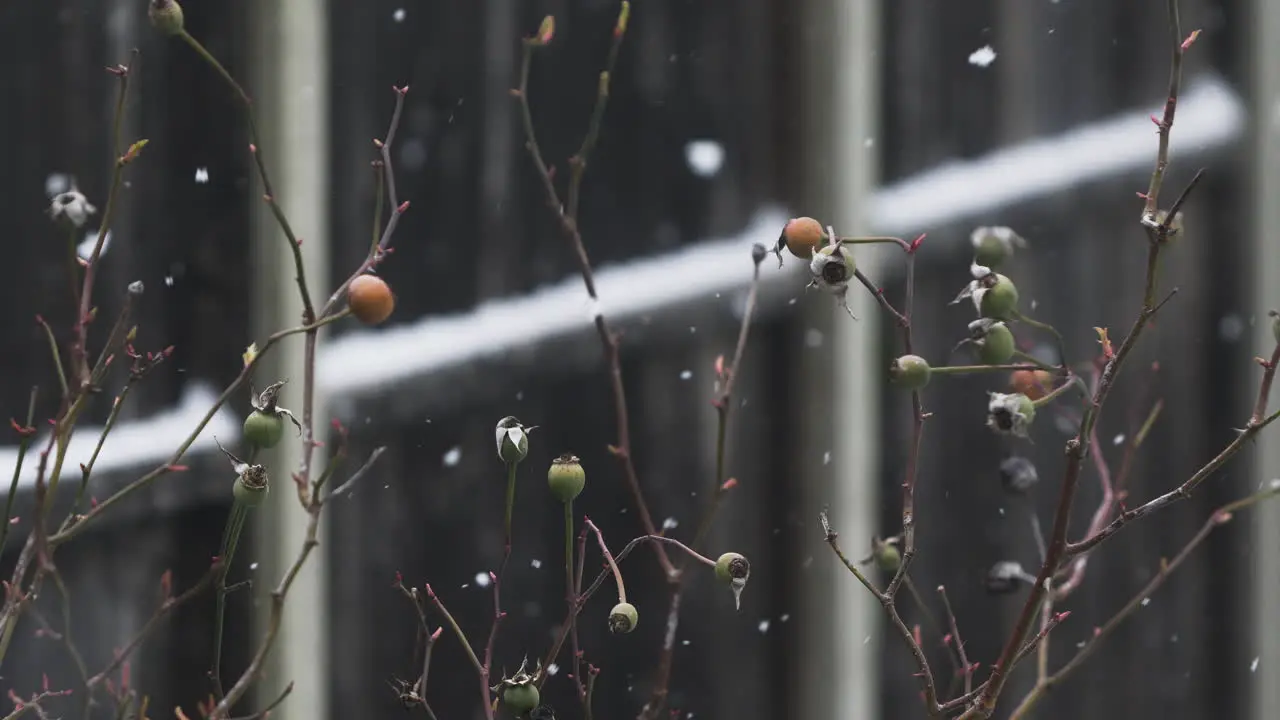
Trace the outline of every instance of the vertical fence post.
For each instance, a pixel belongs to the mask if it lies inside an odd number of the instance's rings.
[[[1257,347],[1264,348],[1273,343],[1267,309],[1280,309],[1280,283],[1275,270],[1280,267],[1280,242],[1275,233],[1280,224],[1280,209],[1274,201],[1280,191],[1280,128],[1277,124],[1275,110],[1280,100],[1280,50],[1275,41],[1280,35],[1280,7],[1268,0],[1256,0],[1252,3],[1253,31],[1252,46],[1254,137],[1253,225],[1254,311],[1259,319],[1254,331]],[[1253,683],[1252,717],[1258,720],[1274,717],[1276,707],[1280,707],[1280,684],[1266,681],[1280,666],[1280,623],[1277,619],[1275,600],[1280,594],[1280,506],[1272,502],[1261,504],[1253,515],[1252,555],[1255,565],[1252,593],[1252,636],[1259,645],[1253,651],[1258,659]],[[1264,482],[1280,477],[1280,443],[1273,438],[1258,442],[1253,476]],[[1272,403],[1277,405],[1277,392],[1272,392]]]
[[[877,407],[879,403],[879,309],[859,286],[849,292],[849,305],[862,320],[856,323],[833,305],[827,317],[813,320],[830,339],[831,354],[806,354],[805,377],[810,379],[796,428],[803,438],[794,445],[800,454],[796,464],[806,483],[802,507],[811,520],[813,564],[805,572],[802,664],[797,689],[797,717],[878,718],[879,664],[877,660],[881,622],[879,604],[842,569],[822,544],[816,514],[823,505],[829,505],[832,520],[851,548],[859,547],[878,530],[879,474]],[[813,184],[802,189],[805,205],[797,210],[823,218],[847,235],[864,229],[867,201],[878,174],[878,154],[873,150],[879,103],[879,2],[875,0],[808,0],[802,21],[804,64],[806,137],[814,138],[805,149],[806,176]],[[859,261],[874,278],[879,253],[859,250]]]
[[[250,56],[254,74],[251,92],[263,139],[263,150],[280,203],[303,242],[304,258],[313,304],[322,305],[331,289],[329,238],[329,95],[328,4],[320,0],[283,0],[277,3],[256,3],[251,10],[254,46]],[[294,682],[293,694],[271,716],[287,720],[327,718],[329,704],[327,627],[328,573],[327,521],[320,523],[320,543],[289,592],[283,625],[265,675],[258,685],[258,705],[273,700],[288,682]],[[300,443],[284,441],[267,458],[276,490],[258,514],[257,555],[261,562],[253,592],[264,599],[299,553],[308,517],[297,501],[290,476],[300,463]],[[255,310],[254,337],[261,338],[276,330],[300,323],[301,312],[291,252],[266,208],[257,203],[253,252]],[[259,387],[279,379],[289,378],[281,403],[301,413],[303,340],[300,334],[280,344],[255,379]],[[323,391],[317,387],[314,409],[315,439],[323,441],[328,435],[328,415]],[[251,647],[256,648],[268,603],[259,602],[259,621]],[[324,449],[316,450],[312,474],[323,468]]]

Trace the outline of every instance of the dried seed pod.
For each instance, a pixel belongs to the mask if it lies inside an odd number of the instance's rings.
[[[627,634],[634,630],[638,622],[638,612],[634,605],[624,602],[616,605],[611,611],[608,620],[608,625],[611,632],[615,634]]]
[[[1026,457],[1014,455],[1007,458],[1001,462],[999,469],[1002,486],[1006,491],[1017,494],[1027,493],[1039,481],[1037,469],[1034,464]]]
[[[548,472],[548,482],[552,495],[562,503],[572,502],[585,488],[585,472],[578,457],[571,454],[566,453],[553,460]]]
[[[989,593],[998,595],[1016,592],[1024,584],[1033,584],[1036,579],[1027,573],[1019,563],[1012,561],[1001,561],[992,566],[986,575],[985,586]]]
[[[1032,400],[1021,393],[1013,394],[991,393],[988,406],[987,425],[1000,434],[1012,435],[1018,437],[1027,437],[1029,427],[1035,418],[1035,406]]]

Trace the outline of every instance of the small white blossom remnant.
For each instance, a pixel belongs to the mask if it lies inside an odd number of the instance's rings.
[[[77,228],[83,227],[90,216],[96,214],[97,208],[88,201],[86,197],[73,186],[71,190],[57,194],[51,200],[48,213],[53,220],[65,220]]]
[[[989,45],[985,45],[970,54],[968,60],[970,64],[978,67],[985,68],[994,62],[997,56],[993,48]]]
[[[685,154],[686,162],[692,172],[699,177],[708,178],[715,176],[722,168],[725,157],[725,150],[721,143],[713,140],[701,139],[691,141],[685,145]]]
[[[811,279],[808,287],[817,287],[830,293],[836,298],[837,302],[853,319],[857,320],[846,300],[849,283],[856,277],[856,266],[853,251],[842,244],[836,243],[822,248],[813,254],[809,267]]]
[[[1034,419],[1035,411],[1033,402],[1025,395],[1020,393],[1012,394],[994,393],[990,394],[988,406],[987,425],[998,433],[1024,438],[1028,436],[1028,429]]]

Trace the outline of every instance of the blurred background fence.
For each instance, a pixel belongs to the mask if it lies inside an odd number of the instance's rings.
[[[687,538],[713,480],[715,358],[732,351],[751,273],[750,244],[772,244],[788,215],[813,214],[845,231],[928,235],[916,277],[917,337],[927,358],[946,357],[972,312],[946,305],[968,280],[968,233],[976,224],[1009,224],[1031,241],[1011,271],[1033,313],[1063,329],[1074,360],[1096,352],[1095,325],[1123,334],[1139,304],[1144,239],[1137,218],[1156,143],[1147,115],[1163,105],[1170,46],[1163,1],[871,0],[636,2],[583,197],[582,231],[601,276],[602,309],[620,325],[637,465],[657,522]],[[297,616],[263,692],[300,680],[282,717],[391,717],[403,712],[388,682],[413,675],[415,615],[391,582],[431,583],[476,638],[488,630],[489,594],[477,580],[501,558],[502,469],[492,451],[492,425],[508,413],[539,426],[522,477],[507,622],[496,655],[508,669],[544,652],[563,609],[559,510],[541,489],[541,468],[564,450],[583,457],[589,487],[577,505],[617,547],[642,531],[606,445],[616,438],[606,372],[571,253],[557,232],[524,149],[513,99],[521,38],[554,13],[557,39],[536,61],[529,89],[545,153],[562,167],[583,132],[618,5],[611,0],[470,3],[330,0],[213,3],[188,1],[187,28],[252,85],[286,208],[328,280],[316,295],[341,282],[367,251],[375,199],[371,139],[385,134],[394,85],[411,85],[394,151],[400,198],[412,201],[383,274],[399,295],[396,316],[376,331],[336,324],[320,357],[320,389],[330,413],[352,428],[353,459],[387,445],[382,461],[327,517],[320,570],[289,602]],[[61,1],[0,6],[0,155],[6,162],[0,232],[6,258],[3,408],[19,418],[36,384],[40,418],[55,411],[54,379],[34,312],[69,328],[64,243],[42,212],[50,192],[74,183],[101,207],[107,190],[114,85],[101,69],[141,51],[125,132],[152,141],[130,172],[100,284],[100,318],[116,315],[126,283],[143,280],[139,346],[176,348],[173,361],[132,392],[92,492],[98,498],[164,459],[238,370],[243,348],[290,318],[291,271],[262,249],[283,245],[260,219],[241,112],[224,86],[186,47],[151,34],[141,0]],[[897,531],[909,405],[882,382],[897,339],[865,297],[855,300],[856,324],[809,292],[794,260],[780,273],[768,262],[731,426],[729,473],[739,480],[707,545],[749,555],[754,571],[740,611],[707,577],[693,581],[683,607],[670,705],[695,718],[918,718],[912,661],[882,626],[878,605],[833,565],[815,519],[825,506],[850,547]],[[1277,266],[1271,228],[1277,66],[1261,39],[1280,17],[1266,2],[1183,0],[1183,27],[1204,29],[1186,67],[1186,92],[1174,133],[1172,193],[1201,165],[1210,171],[1188,206],[1186,230],[1161,279],[1180,289],[1111,402],[1099,438],[1114,463],[1144,397],[1166,403],[1128,487],[1134,502],[1166,490],[1215,454],[1247,417],[1266,311],[1280,300],[1260,279]],[[1269,717],[1280,654],[1274,617],[1276,513],[1256,530],[1241,522],[1221,529],[1036,717]],[[1065,435],[1046,414],[1031,444],[1003,443],[981,425],[990,378],[934,383],[917,501],[920,551],[911,573],[921,591],[947,585],[972,659],[991,663],[1021,605],[1021,596],[988,597],[981,580],[996,560],[1037,561],[1026,505],[1001,494],[996,466],[1010,452],[1030,454],[1043,476],[1031,503],[1047,524]],[[101,666],[151,615],[165,569],[184,588],[217,552],[232,484],[212,440],[234,441],[246,394],[199,438],[186,473],[167,478],[58,557],[70,585],[75,636],[91,666]],[[1062,662],[1187,540],[1211,510],[1277,473],[1274,448],[1266,465],[1236,463],[1189,501],[1127,531],[1095,559],[1053,640],[1053,661]],[[605,637],[605,602],[583,613],[587,657],[605,668],[597,694],[599,717],[627,717],[644,701],[663,629],[665,587],[651,555],[640,552],[623,567],[642,620],[635,635]],[[132,681],[154,694],[153,709],[191,704],[206,693],[212,598],[186,608],[136,656]],[[227,664],[242,668],[272,572],[300,540],[275,492],[236,574],[264,581],[232,596]],[[30,692],[41,676],[75,678],[61,645],[22,626],[3,674],[5,687]],[[476,691],[460,648],[446,639],[432,664],[432,702],[443,717],[464,717]],[[900,257],[865,252],[862,266],[896,298],[904,291]],[[1078,499],[1078,535],[1099,498],[1093,474]],[[559,680],[547,698],[572,718],[569,683]],[[14,537],[23,537],[31,498],[24,491]],[[91,420],[104,422],[115,376]],[[1010,698],[1034,679],[1020,672]]]

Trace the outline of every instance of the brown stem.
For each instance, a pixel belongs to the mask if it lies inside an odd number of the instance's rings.
[[[526,39],[524,43],[519,86],[513,93],[518,100],[527,150],[542,182],[546,204],[557,220],[562,233],[570,243],[587,293],[595,308],[593,321],[602,345],[610,373],[618,441],[610,450],[622,463],[626,482],[646,534],[657,535],[657,530],[644,497],[632,456],[627,401],[621,366],[619,340],[600,309],[593,268],[580,231],[576,206],[572,215],[561,202],[551,171],[539,146],[529,101],[528,82],[534,52],[541,45],[533,39]],[[658,545],[657,550],[660,564],[667,575],[673,575],[676,569],[662,547]],[[607,94],[612,68],[608,67],[597,91]],[[584,167],[587,160],[580,152],[575,163]],[[616,42],[621,42],[621,34],[615,31]],[[625,22],[619,24],[621,33],[625,33]]]
[[[961,667],[964,679],[964,691],[966,695],[972,691],[972,671],[958,627],[958,622],[954,613],[944,586],[939,585],[937,589],[943,603],[949,623],[951,635],[959,656]]]
[[[1010,720],[1021,720],[1051,690],[1076,670],[1121,623],[1136,612],[1169,578],[1194,550],[1206,540],[1213,530],[1231,521],[1235,511],[1250,507],[1273,497],[1280,496],[1280,486],[1274,486],[1269,489],[1226,504],[1213,511],[1198,531],[1172,559],[1167,561],[1162,559],[1159,568],[1150,581],[1085,642],[1067,664],[1037,684],[1010,716]]]
[[[1060,491],[1053,531],[1044,562],[1012,632],[992,670],[986,687],[972,707],[962,716],[962,720],[990,717],[1019,652],[1020,647],[1062,561],[1067,555],[1067,534],[1072,506],[1089,437],[1109,392],[1125,360],[1158,307],[1155,299],[1159,257],[1172,216],[1159,223],[1155,217],[1159,192],[1168,163],[1168,137],[1174,118],[1181,79],[1182,42],[1177,0],[1168,0],[1172,46],[1172,58],[1168,97],[1160,127],[1159,148],[1142,218],[1142,225],[1148,228],[1149,248],[1142,306],[1132,328],[1122,344],[1108,362],[1083,418],[1079,432],[1067,445],[1067,463]]]
[[[158,609],[128,643],[116,653],[114,659],[102,670],[89,679],[86,684],[91,691],[107,679],[109,675],[119,668],[141,644],[145,639],[164,619],[208,589],[221,572],[223,562],[219,559],[213,563],[196,584],[179,595],[165,598]]]
[[[856,566],[843,551],[838,542],[838,534],[832,527],[825,510],[818,517],[824,533],[825,541],[848,570],[880,602],[894,629],[909,648],[918,669],[917,675],[922,685],[923,698],[926,710],[934,718],[943,712],[939,703],[934,677],[924,652],[911,630],[907,626],[899,614],[893,598],[887,591],[881,592],[875,586]]]

